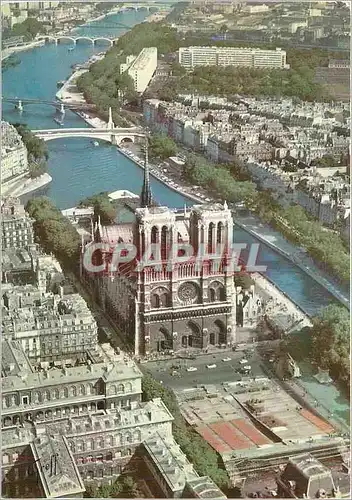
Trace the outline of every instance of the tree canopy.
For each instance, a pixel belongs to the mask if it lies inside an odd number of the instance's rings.
[[[283,208],[274,200],[269,192],[262,192],[255,199],[251,207],[259,216],[263,220],[271,224],[279,230],[286,238],[304,248],[314,259],[321,268],[331,273],[344,283],[348,283],[350,278],[350,264],[349,253],[343,240],[340,235],[326,229],[318,222],[309,217],[307,213],[301,206],[297,205]]]
[[[26,210],[34,220],[34,229],[37,241],[39,241],[45,252],[54,254],[63,265],[71,269],[76,269],[79,261],[79,254],[81,239],[78,233],[69,221],[61,214],[60,210],[56,208],[49,198],[45,197],[40,197],[29,200],[26,206]]]
[[[165,135],[160,134],[156,134],[151,137],[149,141],[149,150],[151,157],[158,158],[164,160],[170,157],[170,156],[174,156],[177,152],[177,145],[172,139]]]
[[[34,39],[38,33],[45,33],[46,31],[43,23],[34,18],[30,17],[21,23],[15,24],[12,29],[3,29],[2,37],[4,40],[13,36],[23,36],[25,41],[30,41]]]
[[[31,177],[34,178],[39,176],[43,174],[47,171],[47,162],[49,155],[47,147],[44,141],[37,137],[33,133],[28,127],[27,125],[19,123],[15,123],[14,126],[19,134],[21,135],[23,142],[27,149],[28,159],[29,172]]]
[[[104,225],[108,225],[114,223],[116,219],[117,210],[117,206],[115,202],[109,198],[107,192],[103,192],[96,195],[94,195],[83,200],[79,204],[80,207],[94,206],[94,214],[97,219],[100,215],[101,223]]]
[[[231,166],[211,163],[199,155],[190,154],[183,168],[183,174],[186,180],[190,181],[194,184],[202,186],[207,188],[223,198],[230,202],[241,202],[245,200],[250,200],[255,196],[256,190],[255,184],[250,181],[244,180],[238,180],[234,177],[237,171],[234,165]]]
[[[347,309],[339,305],[331,304],[320,312],[313,320],[313,324],[312,328],[306,327],[296,334],[289,337],[285,342],[285,347],[297,361],[310,359],[315,362],[320,368],[329,370],[331,376],[336,380],[341,382],[345,387],[349,387],[350,381],[350,322],[349,313]]]

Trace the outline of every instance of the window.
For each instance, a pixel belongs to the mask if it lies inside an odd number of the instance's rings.
[[[7,454],[3,454],[2,457],[2,461],[3,465],[5,465],[9,463],[9,455]]]
[[[22,399],[22,404],[24,405],[28,405],[29,403],[29,397],[27,396],[23,396]]]

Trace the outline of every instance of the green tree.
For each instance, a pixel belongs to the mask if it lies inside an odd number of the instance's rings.
[[[83,200],[79,204],[79,206],[84,207],[93,206],[96,219],[100,216],[101,223],[104,225],[109,225],[115,222],[117,213],[117,207],[115,202],[110,199],[107,192],[102,192],[102,193],[89,197]]]
[[[45,29],[44,24],[38,21],[37,19],[29,17],[21,23],[16,24],[8,34],[10,36],[23,36],[26,41],[32,41],[38,33],[45,33]]]
[[[172,139],[165,135],[158,134],[152,136],[149,140],[149,151],[151,156],[155,158],[159,158],[163,160],[175,155],[177,152],[177,147],[175,143]]]
[[[34,226],[35,235],[38,242],[40,242],[44,250],[48,253],[54,253],[60,262],[66,267],[75,270],[77,269],[79,260],[79,254],[81,239],[75,228],[71,224],[52,203],[51,200],[45,197],[39,197],[30,200],[26,206],[26,210],[35,221]]]
[[[283,347],[297,360],[305,360],[309,359],[315,362],[320,368],[329,370],[331,376],[348,388],[350,383],[350,319],[348,310],[341,306],[333,304],[323,309],[313,320],[313,324],[312,328],[306,327],[284,341]]]
[[[47,147],[44,141],[37,137],[33,133],[28,127],[27,125],[19,123],[15,123],[14,126],[19,134],[21,135],[23,142],[27,149],[30,176],[33,178],[37,177],[43,174],[47,171],[47,161],[49,156]]]

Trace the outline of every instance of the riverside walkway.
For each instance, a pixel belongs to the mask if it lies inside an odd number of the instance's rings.
[[[252,215],[242,216],[236,214],[234,220],[237,225],[288,259],[304,271],[328,291],[346,307],[350,310],[349,294],[341,289],[337,284],[333,283],[323,271],[319,269],[310,257],[306,253],[303,249],[299,249],[294,245],[288,242],[281,234],[262,222],[256,217]]]

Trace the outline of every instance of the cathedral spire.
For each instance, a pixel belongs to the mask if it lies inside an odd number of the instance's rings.
[[[143,186],[140,199],[141,205],[142,208],[146,208],[151,206],[152,201],[152,197],[150,185],[149,171],[148,152],[148,137],[146,137],[145,146],[145,151],[144,174],[144,179]]]

